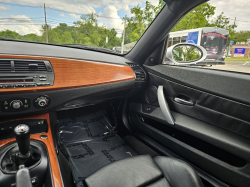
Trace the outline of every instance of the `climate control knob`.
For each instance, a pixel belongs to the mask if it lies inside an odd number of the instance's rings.
[[[46,99],[39,99],[38,101],[38,105],[41,107],[45,106],[47,102]]]
[[[49,106],[50,102],[50,98],[48,96],[44,95],[37,97],[34,101],[34,106],[38,108],[44,108],[48,106]]]

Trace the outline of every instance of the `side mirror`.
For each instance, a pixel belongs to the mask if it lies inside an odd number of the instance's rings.
[[[173,64],[186,65],[196,64],[197,63],[205,60],[207,56],[207,52],[204,48],[200,46],[195,44],[185,43],[179,43],[168,48],[167,51],[166,56]]]

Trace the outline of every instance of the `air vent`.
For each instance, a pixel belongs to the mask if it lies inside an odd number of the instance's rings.
[[[11,61],[5,60],[1,60],[0,63],[0,72],[11,72]]]
[[[14,68],[15,72],[42,72],[47,71],[45,63],[42,61],[14,61]]]
[[[144,81],[146,77],[144,72],[141,67],[133,67],[134,72],[136,76],[136,80],[140,81]]]
[[[127,63],[133,70],[135,74],[136,78],[135,80],[138,81],[145,81],[146,77],[145,72],[143,70],[138,64],[127,62]]]
[[[130,67],[135,67],[140,65],[134,63],[126,62]]]

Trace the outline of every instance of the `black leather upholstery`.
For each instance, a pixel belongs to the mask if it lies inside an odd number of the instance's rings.
[[[152,158],[150,156],[146,155],[144,156],[138,156],[132,157],[118,161],[104,167],[96,172],[90,176],[85,180],[88,186],[91,187],[99,187],[103,186],[108,187],[127,187],[144,186],[153,182],[159,179],[163,176],[161,171],[154,162]]]
[[[137,156],[121,160],[104,167],[91,175],[87,177],[85,181],[88,187],[135,187],[139,186],[158,187],[204,187],[199,177],[193,169],[187,164],[183,161],[171,158],[159,156],[154,158],[154,161],[149,155],[144,155],[142,156]]]
[[[166,157],[158,156],[160,157],[155,157],[154,160],[163,173],[166,179],[171,185],[171,187],[198,187],[203,186],[201,180],[193,168],[186,163],[178,159],[177,159]]]

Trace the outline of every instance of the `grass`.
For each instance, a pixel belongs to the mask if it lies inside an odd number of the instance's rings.
[[[225,61],[250,61],[250,58],[225,58]]]

